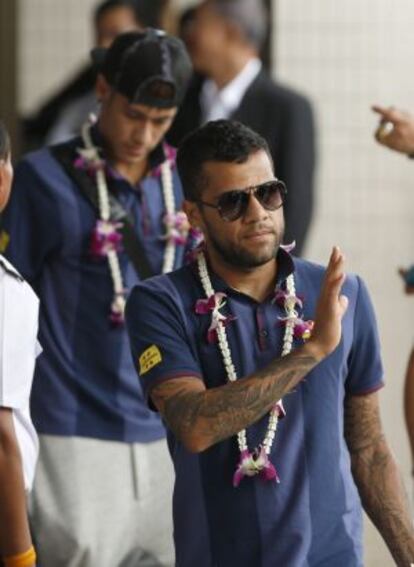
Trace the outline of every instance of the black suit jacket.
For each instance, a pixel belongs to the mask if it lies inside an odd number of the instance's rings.
[[[315,165],[315,132],[312,107],[306,98],[292,90],[275,83],[265,72],[261,71],[244,95],[240,105],[231,117],[247,125],[264,137],[268,142],[274,162],[276,175],[286,183],[288,190],[288,196],[284,208],[286,225],[285,242],[296,240],[295,254],[301,255],[312,217],[313,201],[313,181]],[[202,118],[199,98],[204,78],[195,77],[190,86],[167,139],[174,145],[178,145],[185,135],[201,125]]]

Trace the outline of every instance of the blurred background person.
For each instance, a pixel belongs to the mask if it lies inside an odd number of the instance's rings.
[[[375,132],[375,137],[380,144],[390,149],[404,154],[413,159],[414,157],[414,115],[402,110],[391,107],[387,108],[379,105],[373,105],[373,110],[380,115],[380,122]],[[405,379],[404,394],[404,409],[407,428],[410,443],[413,466],[413,476],[414,474],[414,347],[409,358]],[[400,269],[399,272],[403,279],[406,294],[410,295],[414,294],[414,264],[408,269]]]
[[[23,120],[23,139],[26,150],[38,147],[46,143],[55,143],[66,140],[75,135],[79,134],[80,127],[90,112],[97,112],[96,96],[94,91],[96,78],[96,70],[89,62],[73,77],[53,95],[44,102],[37,112]],[[135,29],[142,29],[148,26],[155,28],[163,28],[167,17],[167,0],[110,0],[105,0],[94,7],[93,18],[94,45],[98,47],[108,47],[118,34]]]
[[[133,2],[126,0],[106,0],[95,9],[94,20],[95,46],[105,48],[109,47],[118,34],[134,30],[143,29]],[[62,142],[80,133],[81,126],[91,113],[97,113],[98,105],[95,90],[94,80],[89,90],[63,105],[46,135],[45,143],[50,144]],[[96,71],[92,71],[91,78],[96,80]]]
[[[38,347],[37,338],[39,301],[32,290],[10,263],[0,254],[0,444],[0,565],[7,567],[35,567],[36,555],[32,543],[26,506],[26,493],[32,486],[38,449],[38,439],[30,416],[29,401],[36,356],[42,350]],[[0,124],[0,212],[6,207],[10,194],[13,173],[9,135],[1,121]]]
[[[296,241],[295,253],[300,255],[304,247],[312,216],[313,204],[315,157],[315,131],[312,111],[308,100],[296,92],[273,81],[264,69],[259,57],[260,49],[265,38],[267,26],[267,14],[262,0],[204,0],[194,11],[189,13],[181,26],[197,74],[189,88],[187,95],[169,134],[169,138],[174,145],[178,145],[185,135],[203,123],[220,118],[232,118],[250,126],[268,141],[280,177],[287,185],[288,193],[285,205],[286,231],[286,242]]]
[[[158,416],[149,410],[135,373],[122,316],[127,293],[140,279],[182,266],[189,227],[181,210],[182,188],[175,166],[175,151],[163,141],[183,97],[191,72],[191,61],[181,41],[151,28],[143,32],[129,32],[118,36],[108,50],[100,49],[93,53],[98,66],[97,94],[101,103],[97,124],[85,123],[80,137],[27,154],[17,165],[11,200],[3,217],[3,240],[8,240],[5,256],[15,262],[41,298],[40,335],[44,353],[35,373],[32,397],[32,415],[40,440],[39,460],[31,504],[31,516],[41,567],[102,567],[169,566],[174,563],[171,508],[173,473],[166,446],[164,428]]]

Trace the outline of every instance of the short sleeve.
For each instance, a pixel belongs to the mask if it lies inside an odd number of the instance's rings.
[[[134,364],[141,381],[144,392],[148,400],[152,389],[158,384],[169,379],[189,376],[201,378],[202,374],[195,351],[188,334],[183,310],[178,293],[172,285],[169,290],[152,287],[150,282],[135,286],[128,300],[126,310],[126,322]]]
[[[348,361],[348,375],[346,383],[346,392],[352,395],[358,395],[367,394],[377,390],[383,386],[383,369],[377,323],[372,303],[367,289],[363,281],[357,276],[358,288],[355,306],[353,326],[353,341],[351,350]]]
[[[61,231],[59,227],[59,216],[50,187],[46,185],[45,180],[39,175],[31,161],[23,159],[16,168],[10,200],[2,216],[2,236],[7,240],[7,245],[4,251],[4,256],[14,265],[27,281],[31,283],[40,275],[45,258],[53,251],[57,249],[61,240]],[[38,159],[33,156],[32,160]]]

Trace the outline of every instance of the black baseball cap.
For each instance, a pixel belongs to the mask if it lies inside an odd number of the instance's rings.
[[[109,48],[95,48],[91,53],[92,58],[98,70],[115,90],[127,97],[130,102],[163,108],[171,108],[179,105],[183,100],[192,71],[191,61],[184,45],[180,39],[168,35],[161,30],[148,28],[144,31],[138,31],[124,33],[117,36]]]

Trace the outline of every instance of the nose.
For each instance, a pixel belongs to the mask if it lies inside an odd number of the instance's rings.
[[[134,128],[133,135],[133,139],[135,143],[143,144],[144,146],[148,147],[151,145],[152,135],[152,126],[150,120],[143,120],[138,122]]]
[[[249,197],[247,207],[244,215],[243,216],[245,223],[256,222],[264,220],[268,218],[269,212],[262,206],[257,198],[256,199],[255,189],[250,189],[248,192]]]

